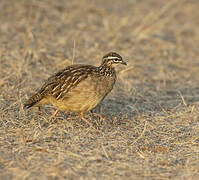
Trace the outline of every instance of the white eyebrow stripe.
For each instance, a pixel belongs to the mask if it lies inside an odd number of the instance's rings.
[[[115,59],[119,59],[117,60],[121,59],[117,57],[105,57],[107,58],[103,58],[108,60]]]

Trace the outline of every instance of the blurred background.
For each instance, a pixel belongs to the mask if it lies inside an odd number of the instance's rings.
[[[106,1],[100,0],[68,1],[64,0],[54,1],[50,1],[46,0],[42,1],[37,0],[23,1],[10,0],[6,1],[1,2],[0,20],[1,24],[0,29],[1,76],[2,82],[11,77],[13,83],[22,81],[29,86],[31,82],[36,87],[52,73],[72,63],[81,63],[99,65],[103,55],[110,51],[117,51],[128,63],[127,69],[119,69],[121,81],[125,87],[122,91],[126,90],[129,95],[134,95],[136,88],[141,89],[145,88],[158,90],[173,89],[183,90],[188,87],[193,89],[197,87],[198,79],[198,53],[199,37],[198,32],[199,14],[197,10],[199,6],[198,0],[173,0],[168,2],[151,0],[144,1],[128,0],[123,1],[119,0],[110,0]]]

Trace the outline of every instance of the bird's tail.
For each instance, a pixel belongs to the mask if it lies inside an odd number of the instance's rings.
[[[37,93],[35,94],[26,101],[24,105],[24,108],[28,108],[27,109],[35,105],[40,101],[44,98],[43,97],[40,93]]]

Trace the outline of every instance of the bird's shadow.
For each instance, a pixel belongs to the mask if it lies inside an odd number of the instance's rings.
[[[103,112],[103,115],[107,116],[111,115],[118,116],[124,115],[132,117],[138,114],[146,114],[150,113],[154,114],[172,110],[173,109],[185,106],[199,102],[199,88],[195,87],[191,87],[193,88],[173,89],[167,89],[159,91],[151,91],[139,90],[139,93],[136,93],[132,96],[126,95],[116,96],[112,98],[108,98],[103,100],[96,108],[92,110],[92,112],[99,113]]]

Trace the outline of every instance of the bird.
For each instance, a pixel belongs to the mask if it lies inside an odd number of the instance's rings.
[[[115,65],[121,64],[124,65],[128,65],[119,54],[115,52],[110,52],[103,56],[101,64],[98,66],[79,64],[70,65],[54,74],[45,81],[41,88],[36,91],[24,104],[24,108],[38,107],[39,109],[43,105],[49,103],[56,107],[56,110],[52,117],[56,116],[59,110],[68,112],[77,113],[81,119],[91,126],[93,125],[84,117],[84,113],[85,113],[93,109],[106,97],[108,93],[112,90],[117,78],[115,69]]]

